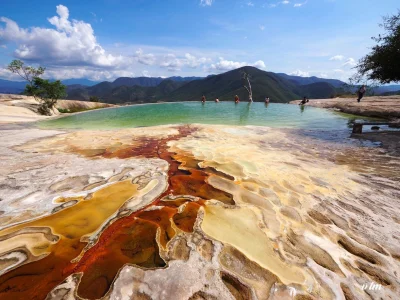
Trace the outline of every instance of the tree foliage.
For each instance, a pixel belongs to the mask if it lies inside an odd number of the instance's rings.
[[[20,60],[14,60],[8,65],[7,69],[13,73],[17,74],[25,80],[29,82],[31,86],[35,77],[39,77],[44,74],[45,70],[45,68],[41,67],[35,68],[30,66],[26,66],[23,64],[25,63]]]
[[[379,25],[387,32],[383,35],[371,38],[378,44],[373,47],[371,52],[360,60],[356,68],[358,72],[356,79],[360,79],[364,77],[368,80],[377,81],[381,83],[400,82],[400,9],[397,14],[398,15],[388,16],[383,18],[383,24]]]
[[[89,101],[92,102],[100,102],[100,101],[99,97],[95,96],[90,96]]]
[[[25,89],[25,94],[33,96],[37,99],[41,100],[42,104],[39,109],[40,114],[49,115],[51,110],[54,106],[56,104],[57,100],[66,96],[66,91],[65,93],[66,87],[59,80],[52,82],[43,79],[36,76],[33,80],[32,84],[28,84]]]
[[[14,60],[8,65],[7,69],[12,72],[18,75],[28,82],[25,88],[25,94],[29,96],[33,96],[37,100],[41,102],[41,104],[39,107],[38,112],[45,115],[50,115],[52,110],[58,99],[62,98],[66,96],[66,86],[62,84],[59,80],[52,82],[39,77],[44,74],[46,68],[40,67],[36,68],[29,66],[25,66],[24,62],[18,60]]]

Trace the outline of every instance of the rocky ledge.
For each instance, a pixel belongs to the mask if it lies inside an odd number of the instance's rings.
[[[344,138],[324,138],[299,130],[282,130],[251,126],[242,127],[206,125],[168,126],[102,131],[52,131],[14,126],[0,127],[0,269],[0,299],[167,299],[397,299],[400,292],[400,220],[399,157],[392,156],[383,149],[361,141]]]
[[[353,114],[362,116],[383,118],[388,119],[396,119],[400,118],[400,96],[386,96],[364,97],[359,104],[357,101],[356,96],[353,98],[345,98],[323,99],[314,99],[309,101],[305,106],[310,106],[323,108],[334,109],[340,111],[344,113]],[[290,101],[290,104],[299,104],[300,100]]]

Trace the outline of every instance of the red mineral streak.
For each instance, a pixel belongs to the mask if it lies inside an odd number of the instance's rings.
[[[160,229],[160,243],[163,248],[176,233],[171,224],[171,220],[175,223],[176,227],[186,232],[192,232],[198,210],[204,203],[203,199],[218,199],[225,203],[233,204],[232,196],[209,185],[206,181],[208,174],[197,167],[197,161],[187,157],[179,156],[180,162],[174,159],[172,153],[168,152],[167,142],[177,140],[192,133],[197,129],[187,126],[179,126],[179,134],[159,140],[144,138],[139,141],[141,146],[121,149],[100,151],[98,155],[109,158],[124,158],[140,156],[161,158],[169,163],[168,179],[169,183],[168,188],[159,198],[146,208],[115,221],[104,230],[100,236],[98,242],[85,253],[78,263],[70,263],[73,259],[79,255],[86,244],[77,239],[62,243],[58,243],[53,246],[49,255],[41,260],[24,265],[1,276],[0,281],[0,299],[44,299],[49,292],[71,274],[80,272],[84,273],[78,287],[78,295],[84,298],[91,299],[99,298],[105,295],[114,281],[119,270],[126,264],[132,264],[145,268],[155,268],[165,266],[165,262],[161,259],[156,238],[157,229]],[[188,195],[201,198],[196,202],[191,202],[187,199],[181,198],[174,201],[159,201],[167,195]],[[179,214],[177,207],[188,201],[183,211]],[[156,205],[162,207],[146,211],[145,209]],[[178,169],[182,162],[188,170]]]

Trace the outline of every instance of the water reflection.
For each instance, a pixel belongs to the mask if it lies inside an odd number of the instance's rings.
[[[312,107],[300,107],[300,115],[297,106],[275,103],[243,103],[234,104],[230,101],[216,103],[208,101],[199,108],[198,103],[173,103],[127,106],[94,111],[71,115],[62,118],[40,122],[39,126],[52,129],[59,128],[111,129],[170,124],[201,123],[205,124],[250,125],[291,128],[334,129],[349,129],[349,119],[353,120],[355,116],[347,115]],[[308,112],[303,114],[303,109]],[[268,108],[268,113],[264,112]]]
[[[252,103],[250,101],[248,104],[244,106],[242,110],[240,112],[240,124],[247,124],[248,116],[249,116],[250,108]]]
[[[356,119],[357,118],[350,118],[349,120],[348,118],[347,125],[348,128],[353,128],[354,123]]]

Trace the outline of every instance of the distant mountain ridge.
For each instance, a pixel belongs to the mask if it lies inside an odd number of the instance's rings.
[[[236,94],[243,100],[248,100],[248,95],[243,86],[242,73],[247,72],[251,77],[251,82],[253,89],[253,99],[256,101],[264,101],[265,97],[270,97],[272,102],[286,102],[306,96],[310,98],[328,98],[336,95],[335,87],[329,83],[320,81],[321,79],[312,79],[310,84],[305,84],[301,85],[289,78],[287,79],[277,74],[260,70],[254,67],[245,67],[226,72],[222,74],[206,76],[206,78],[192,77],[173,77],[165,79],[159,78],[140,77],[136,78],[121,77],[112,82],[103,82],[91,87],[77,86],[69,86],[67,91],[68,95],[67,99],[84,100],[88,100],[90,96],[98,96],[102,102],[117,104],[128,103],[141,103],[161,101],[198,101],[204,94],[210,101],[217,97],[221,100],[232,100]]]
[[[83,79],[71,79],[61,80],[61,82],[65,85],[77,85],[92,86],[97,84],[101,82],[99,81],[92,81],[87,79],[81,78]]]
[[[121,77],[119,78],[118,78],[114,81],[112,83],[114,87],[123,86],[123,85],[128,86],[134,86],[136,85],[146,87],[153,87],[159,85],[164,79],[160,77],[154,77],[156,78],[150,77],[137,77],[133,78],[127,77]]]
[[[344,92],[342,87],[345,83],[339,80],[313,77],[303,77],[281,73],[266,72],[253,67],[243,67],[238,69],[215,75],[210,75],[206,77],[185,77],[175,76],[167,78],[157,77],[121,77],[111,82],[97,82],[84,79],[70,79],[61,81],[67,86],[67,99],[78,100],[89,100],[90,96],[97,96],[102,101],[115,104],[132,103],[141,103],[161,101],[192,101],[199,100],[203,94],[210,100],[217,97],[223,100],[232,100],[236,94],[246,101],[248,96],[241,79],[243,70],[247,72],[252,76],[251,82],[253,87],[253,100],[258,101],[263,101],[265,97],[270,97],[272,102],[287,102],[305,96],[311,98],[330,98],[336,96],[338,92]],[[12,93],[17,94],[23,92],[27,82],[0,80],[0,93]],[[380,86],[374,91],[378,94],[391,94],[400,90],[400,84],[390,86]]]
[[[12,81],[0,79],[0,93],[9,93],[18,94],[23,92],[27,83],[26,81]],[[62,83],[68,86],[71,85],[92,86],[97,84],[100,82],[91,81],[87,79],[69,79],[65,80],[62,80]]]
[[[265,97],[269,97],[272,102],[279,102],[284,103],[293,100],[302,98],[304,96],[311,98],[328,98],[336,95],[335,87],[325,82],[319,82],[308,85],[299,85],[282,77],[275,73],[263,71],[253,67],[248,66],[217,75],[209,76],[201,80],[195,80],[186,84],[169,94],[164,100],[169,101],[179,101],[182,99],[189,101],[199,100],[203,94],[211,101],[218,97],[222,101],[233,100],[235,95],[238,95],[241,100],[248,101],[248,93],[243,87],[242,75],[244,71],[250,75],[254,101],[264,101]]]
[[[345,83],[345,82],[335,79],[319,78],[314,76],[310,77],[304,77],[293,75],[288,75],[284,73],[277,73],[277,75],[289,80],[290,80],[299,85],[304,85],[322,82],[325,82],[330,84],[336,88],[342,87]]]
[[[380,86],[375,89],[375,91],[377,94],[381,94],[397,92],[400,91],[400,85],[388,85],[386,86]]]
[[[26,84],[26,82],[15,81],[11,81],[0,79],[0,93],[18,94],[22,92],[25,88]]]

